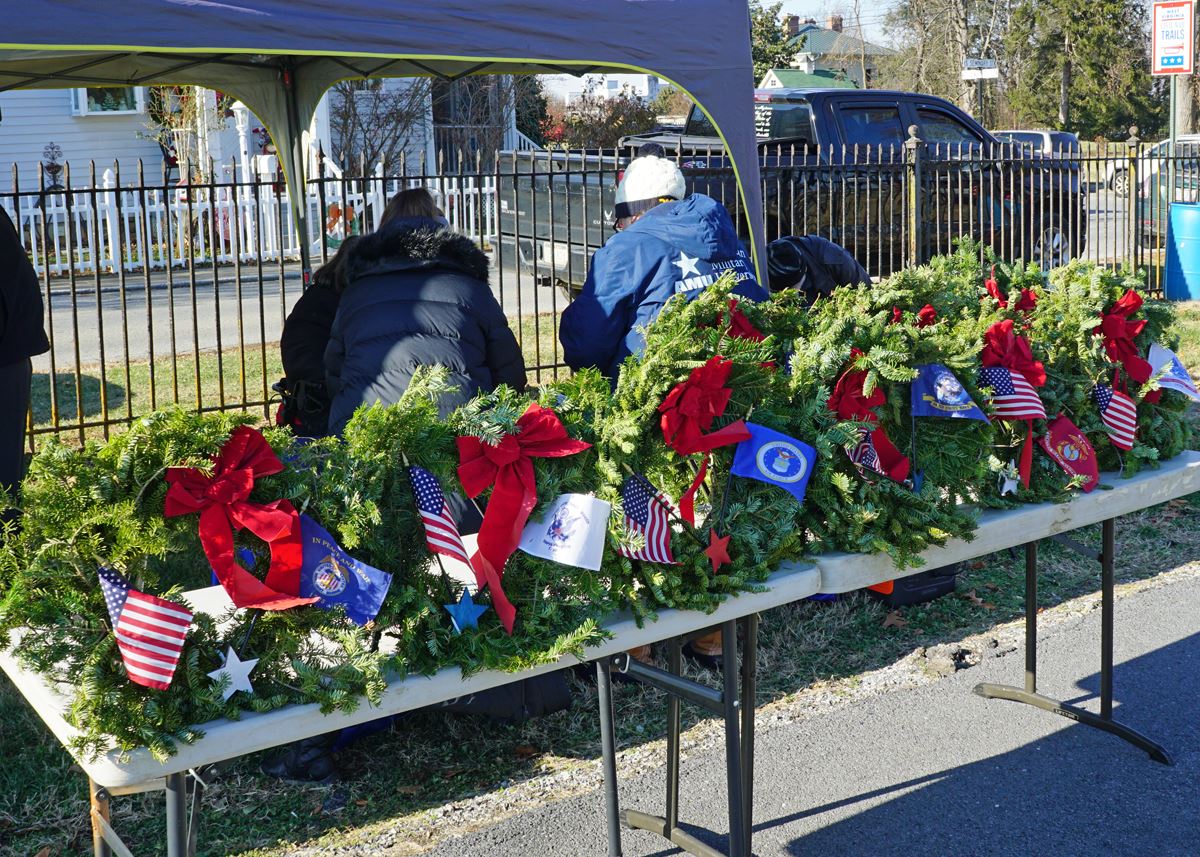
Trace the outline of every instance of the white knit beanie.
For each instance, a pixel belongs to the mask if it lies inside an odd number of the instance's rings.
[[[643,155],[632,160],[626,168],[616,191],[614,217],[620,219],[633,216],[648,210],[668,199],[681,200],[686,194],[686,184],[683,176],[675,162],[669,159],[652,155]]]

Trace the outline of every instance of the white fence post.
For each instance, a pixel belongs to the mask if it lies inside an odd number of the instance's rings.
[[[107,237],[107,260],[105,264],[110,273],[117,273],[119,266],[123,264],[123,255],[120,238],[122,224],[119,222],[116,195],[113,189],[116,187],[115,175],[112,168],[108,168],[103,172],[102,185],[106,192],[103,195],[103,203],[97,202],[97,222],[101,224],[101,229]],[[100,265],[101,261],[98,256],[95,264]]]

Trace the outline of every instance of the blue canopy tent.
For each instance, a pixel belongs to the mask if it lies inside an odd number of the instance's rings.
[[[129,0],[111,6],[88,0],[44,0],[34,13],[14,0],[0,0],[5,23],[0,39],[0,89],[99,86],[200,85],[226,92],[248,105],[272,136],[285,167],[306,272],[308,268],[307,213],[303,204],[306,165],[301,139],[323,94],[340,80],[384,76],[433,76],[450,79],[479,74],[585,73],[615,70],[655,73],[689,94],[709,116],[725,144],[735,172],[759,271],[765,275],[765,251],[757,149],[753,128],[753,87],[747,7],[742,0],[491,0],[445,0],[437,4],[405,0]]]

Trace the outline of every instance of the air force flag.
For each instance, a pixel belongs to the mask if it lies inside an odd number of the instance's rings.
[[[768,428],[752,423],[745,423],[752,437],[738,444],[731,471],[734,475],[755,479],[776,485],[792,493],[799,502],[803,502],[808,481],[816,461],[816,451],[811,446]]]
[[[931,416],[988,421],[987,417],[973,401],[961,383],[949,369],[941,364],[932,363],[917,366],[918,376],[913,381],[911,387],[911,412],[913,416]]]
[[[360,626],[365,625],[374,619],[382,605],[391,581],[391,575],[367,565],[349,556],[328,532],[307,515],[300,515],[303,549],[300,587],[301,597],[317,597],[316,606],[328,609],[341,604],[350,619]]]

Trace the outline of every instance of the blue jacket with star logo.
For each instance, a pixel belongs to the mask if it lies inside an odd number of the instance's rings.
[[[693,299],[728,270],[740,278],[733,294],[756,301],[767,300],[768,294],[755,278],[751,259],[742,246],[725,207],[704,194],[693,194],[685,199],[656,206],[623,231],[614,235],[594,255],[582,292],[563,313],[559,330],[566,363],[574,369],[595,366],[615,380],[625,357],[643,352],[644,338],[641,330],[654,320],[668,299],[679,292]]]

